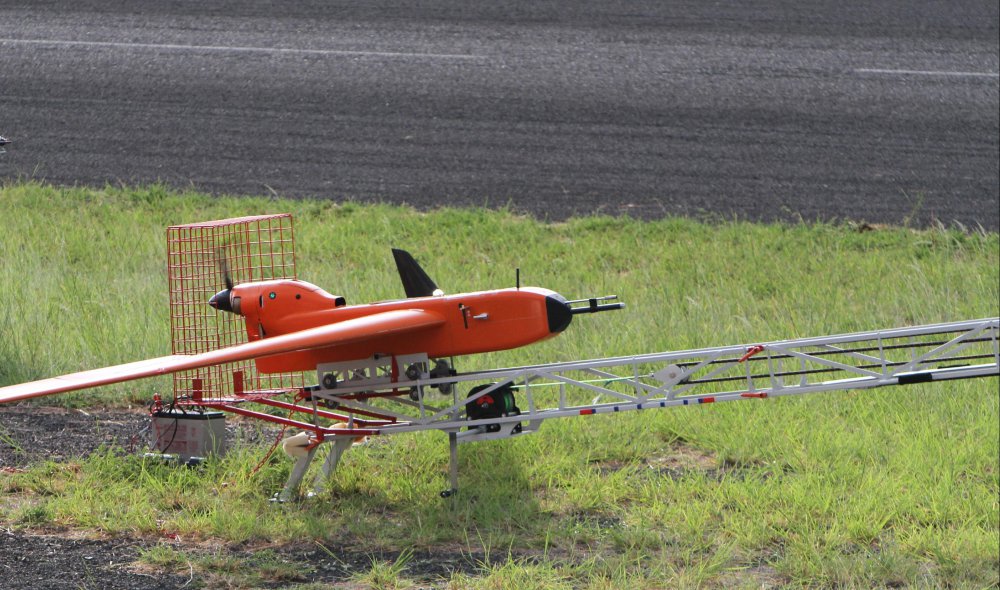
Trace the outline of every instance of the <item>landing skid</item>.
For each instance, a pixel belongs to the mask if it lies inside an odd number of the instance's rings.
[[[349,437],[340,437],[335,439],[319,473],[314,480],[313,488],[309,495],[318,495],[324,492],[326,485],[332,476],[343,455],[355,442]],[[286,483],[281,492],[275,494],[272,500],[282,503],[294,500],[299,497],[299,489],[310,464],[319,448],[318,444],[307,452],[304,456],[298,457]]]

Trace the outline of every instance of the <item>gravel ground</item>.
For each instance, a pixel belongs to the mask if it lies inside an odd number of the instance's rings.
[[[26,534],[7,530],[0,534],[0,586],[7,588],[36,589],[101,588],[126,590],[152,588],[174,589],[188,587],[189,576],[182,576],[165,573],[145,574],[131,571],[140,549],[150,544],[133,539],[120,539],[106,540],[69,538],[60,536]]]
[[[144,430],[148,424],[148,414],[142,410],[73,410],[25,405],[12,406],[0,406],[0,468],[16,468],[47,459],[63,461],[70,457],[87,455],[103,445],[116,445],[130,452],[146,449]]]

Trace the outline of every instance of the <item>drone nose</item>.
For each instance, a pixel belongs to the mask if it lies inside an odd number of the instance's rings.
[[[230,289],[226,289],[217,293],[209,299],[208,304],[215,309],[222,311],[233,312],[233,309]]]

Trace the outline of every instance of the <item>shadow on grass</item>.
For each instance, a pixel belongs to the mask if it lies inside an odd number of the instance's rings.
[[[518,441],[506,440],[460,445],[458,493],[444,498],[439,493],[449,487],[447,448],[431,457],[415,456],[410,459],[410,473],[397,473],[390,482],[371,471],[338,481],[336,474],[329,495],[333,509],[344,515],[350,515],[349,535],[371,547],[411,546],[419,547],[442,543],[462,544],[465,552],[490,552],[491,545],[502,544],[504,552],[513,537],[545,524],[520,457],[513,447]],[[377,458],[366,466],[377,470],[380,462],[389,458]]]
[[[503,522],[518,521],[523,523],[536,522],[540,515],[539,506],[531,487],[531,483],[525,472],[522,454],[515,451],[516,439],[469,444],[460,449],[459,503],[468,507],[476,518],[477,524],[484,526]]]

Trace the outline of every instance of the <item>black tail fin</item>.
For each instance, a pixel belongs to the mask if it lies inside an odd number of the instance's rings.
[[[392,252],[407,298],[431,296],[439,288],[407,251],[393,248]]]

